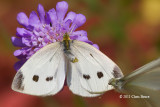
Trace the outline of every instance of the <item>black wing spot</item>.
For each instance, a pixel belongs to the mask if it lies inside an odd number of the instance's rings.
[[[115,78],[119,78],[123,77],[123,75],[119,67],[117,66],[115,66],[113,70],[113,75]]]
[[[47,76],[46,81],[52,81],[53,80],[53,76],[49,77],[48,78]]]
[[[32,79],[34,80],[32,81],[38,82],[39,78],[39,76],[38,75],[34,75]]]
[[[21,71],[18,71],[16,80],[16,84],[15,88],[17,88],[19,90],[23,91],[24,90],[24,86],[22,86],[22,85],[24,78],[24,77]]]
[[[102,78],[103,77],[103,73],[101,72],[97,72],[97,74],[98,78]]]
[[[83,74],[83,78],[87,80],[91,78],[89,77],[91,76]]]
[[[91,54],[89,55],[93,57],[93,55]]]

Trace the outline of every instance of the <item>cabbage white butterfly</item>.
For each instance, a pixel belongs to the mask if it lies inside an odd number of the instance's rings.
[[[62,42],[56,42],[48,45],[42,48],[33,55],[19,70],[16,74],[13,80],[12,87],[13,90],[23,93],[33,95],[40,96],[44,96],[53,95],[57,93],[64,87],[65,77],[69,88],[74,94],[86,97],[93,97],[98,96],[104,93],[105,91],[113,89],[114,88],[110,85],[108,83],[111,78],[119,78],[123,77],[123,75],[119,67],[110,59],[97,49],[94,47],[86,43],[74,40],[70,40],[69,35],[65,34]]]
[[[153,61],[141,67],[128,75],[125,76],[119,79],[114,78],[110,80],[109,84],[113,86],[114,86],[115,90],[122,93],[136,95],[141,96],[145,96],[149,98],[142,98],[143,101],[144,99],[146,103],[153,107],[160,107],[160,74],[160,58],[158,59]]]

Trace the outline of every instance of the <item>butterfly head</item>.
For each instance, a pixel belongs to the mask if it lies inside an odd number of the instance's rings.
[[[122,86],[123,84],[123,80],[120,78],[112,78],[111,80],[110,78],[108,85],[112,85],[115,89],[116,91],[124,93],[123,92]]]
[[[69,34],[65,33],[63,36],[63,41],[66,40],[71,40],[69,36]]]

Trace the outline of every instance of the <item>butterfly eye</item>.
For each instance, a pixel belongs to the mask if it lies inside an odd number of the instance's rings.
[[[38,82],[39,78],[39,76],[38,75],[34,75],[32,79],[34,80],[32,81]]]
[[[99,79],[103,77],[103,73],[101,72],[97,72],[97,75]]]

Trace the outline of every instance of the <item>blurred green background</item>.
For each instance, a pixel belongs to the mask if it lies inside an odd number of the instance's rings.
[[[131,72],[137,68],[157,58],[160,56],[160,0],[67,0],[69,7],[69,11],[73,11],[77,13],[81,13],[85,15],[87,19],[86,23],[79,29],[83,29],[87,31],[89,39],[95,43],[99,45],[101,51],[109,57],[116,63],[117,63],[122,70],[125,75]],[[54,96],[46,97],[36,97],[22,94],[15,92],[11,91],[11,83],[14,76],[16,72],[13,67],[14,63],[18,60],[13,56],[13,53],[16,48],[12,46],[10,38],[15,35],[16,31],[16,27],[20,26],[16,20],[17,13],[22,11],[29,15],[32,10],[36,10],[39,3],[43,5],[46,11],[52,8],[55,8],[56,4],[59,0],[0,0],[0,107],[142,107],[142,105],[138,103],[138,99],[120,99],[119,96],[120,94],[112,90],[107,92],[100,97],[94,98],[84,98],[74,95],[69,91],[68,87],[65,87],[63,91]]]

